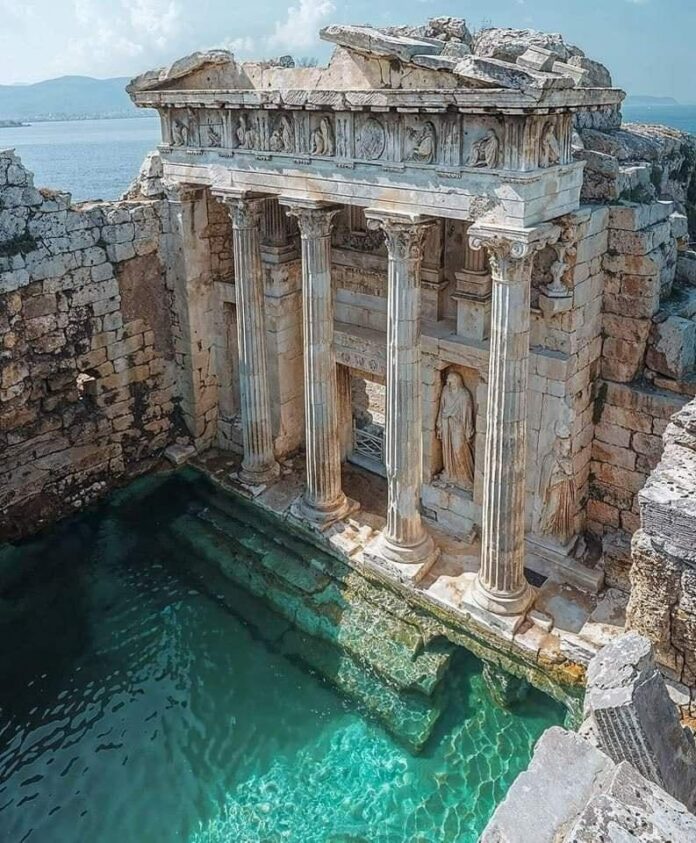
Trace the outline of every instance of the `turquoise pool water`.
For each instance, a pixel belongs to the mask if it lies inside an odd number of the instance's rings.
[[[416,754],[299,661],[284,654],[276,637],[263,634],[273,623],[249,594],[237,593],[238,612],[189,573],[186,558],[175,559],[166,541],[173,522],[193,505],[196,485],[180,474],[165,481],[142,481],[96,510],[61,524],[39,539],[0,550],[0,837],[12,843],[142,842],[320,843],[474,841],[509,785],[528,762],[534,742],[544,729],[563,720],[562,708],[544,696],[533,693],[511,713],[494,707],[486,697],[478,661],[464,652],[456,656],[444,681],[445,709],[423,751]]]

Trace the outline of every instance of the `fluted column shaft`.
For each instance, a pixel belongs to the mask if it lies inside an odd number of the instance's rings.
[[[291,205],[287,213],[297,218],[301,236],[305,383],[306,465],[306,487],[301,503],[301,515],[321,526],[336,520],[347,513],[349,505],[341,484],[341,459],[340,416],[335,355],[333,346],[334,332],[333,298],[331,278],[331,233],[334,217],[339,211],[334,207]]]
[[[379,225],[385,233],[388,252],[388,292],[385,463],[388,486],[387,522],[382,534],[380,552],[391,560],[406,563],[422,563],[433,556],[435,549],[433,541],[423,525],[420,509],[422,474],[422,423],[420,325],[421,294],[420,275],[424,243],[431,222],[415,222],[388,217],[374,218],[369,219],[372,226]]]
[[[514,240],[514,234],[497,231],[477,231],[472,227],[470,242],[473,249],[487,248],[492,276],[492,302],[487,413],[483,489],[481,566],[474,587],[474,599],[483,607],[497,614],[513,615],[525,612],[533,595],[524,575],[525,476],[526,472],[528,371],[529,364],[530,290],[533,254],[545,241]]]
[[[263,198],[226,198],[222,199],[227,204],[232,220],[240,375],[241,411],[244,454],[239,478],[252,486],[266,483],[279,475],[279,467],[274,455],[268,378],[264,306],[264,287],[260,248],[260,225],[264,202]]]

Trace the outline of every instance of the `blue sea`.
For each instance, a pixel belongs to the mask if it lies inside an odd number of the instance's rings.
[[[0,148],[14,147],[25,163],[35,174],[35,182],[38,187],[48,187],[71,192],[75,201],[94,199],[114,199],[120,196],[135,176],[146,153],[154,148],[159,141],[160,126],[158,116],[149,114],[144,117],[118,119],[57,122],[41,122],[19,128],[0,128]],[[659,123],[696,133],[696,105],[673,105],[651,106],[628,105],[624,107],[624,120],[635,122]]]

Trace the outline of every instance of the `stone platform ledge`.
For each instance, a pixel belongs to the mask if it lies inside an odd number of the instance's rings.
[[[443,636],[477,656],[521,678],[558,700],[579,716],[587,663],[605,642],[623,631],[623,625],[614,627],[622,616],[616,605],[616,595],[608,595],[614,602],[610,608],[603,604],[607,598],[549,579],[535,594],[535,600],[525,617],[505,618],[481,609],[469,596],[479,562],[479,547],[462,542],[432,525],[428,527],[440,552],[438,557],[421,578],[405,577],[375,561],[365,550],[378,536],[385,522],[383,517],[369,511],[370,500],[362,501],[364,507],[322,531],[310,527],[305,520],[294,517],[292,507],[304,488],[304,460],[298,456],[281,463],[281,481],[269,487],[256,496],[235,479],[239,457],[228,452],[208,451],[190,463],[227,492],[253,502],[270,515],[284,520],[290,527],[323,550],[331,552],[367,579],[400,594],[409,605],[426,612],[442,625]],[[385,481],[363,472],[361,478],[367,484]],[[547,622],[549,616],[554,620],[551,631]]]

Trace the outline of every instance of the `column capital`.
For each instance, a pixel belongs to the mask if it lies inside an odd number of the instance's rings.
[[[211,194],[218,201],[227,206],[234,228],[241,230],[260,228],[261,220],[265,207],[266,195],[250,191],[237,189],[214,189]]]
[[[331,233],[335,216],[340,212],[341,207],[333,203],[304,199],[291,199],[280,196],[279,201],[280,205],[285,208],[288,215],[297,219],[302,239],[313,239],[323,237],[328,237]]]
[[[398,260],[422,260],[426,236],[430,228],[436,223],[435,219],[417,214],[405,214],[383,211],[376,209],[366,209],[365,214],[369,228],[382,230],[385,235],[389,257]]]
[[[488,254],[493,276],[500,281],[512,281],[525,280],[531,270],[531,260],[537,252],[557,242],[561,234],[560,226],[550,223],[545,223],[537,226],[525,228],[516,228],[479,221],[470,226],[468,234],[470,248],[475,251],[485,248]]]
[[[180,182],[172,179],[165,179],[163,182],[163,187],[168,201],[180,203],[195,201],[201,198],[203,192],[207,186],[198,184]]]

